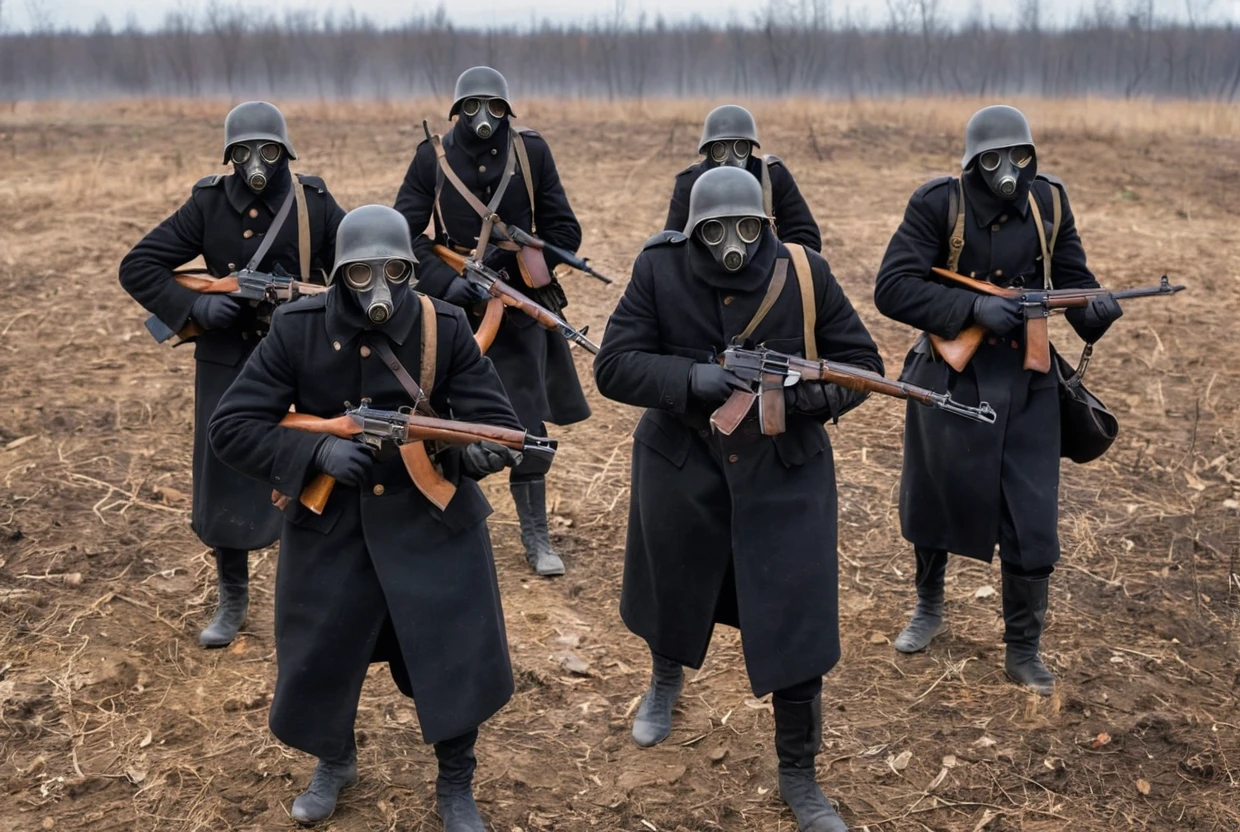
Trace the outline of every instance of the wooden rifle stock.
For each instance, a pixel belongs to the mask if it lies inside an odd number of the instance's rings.
[[[502,318],[503,302],[500,298],[493,296],[487,301],[481,323],[474,334],[474,338],[482,354],[486,353],[496,337]],[[437,244],[433,248],[434,253],[444,262],[460,275],[464,275],[466,257],[445,246]]]
[[[937,354],[956,372],[961,373],[975,354],[986,334],[985,327],[975,324],[963,330],[953,339],[946,339],[931,333],[927,333],[930,343]]]

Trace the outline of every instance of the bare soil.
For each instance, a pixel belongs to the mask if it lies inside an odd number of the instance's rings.
[[[1062,489],[1063,562],[1055,575],[1044,656],[1061,681],[1056,697],[1039,700],[1004,680],[997,568],[955,559],[948,577],[949,627],[925,655],[898,656],[890,645],[911,607],[912,556],[896,521],[903,407],[874,399],[831,431],[840,478],[842,663],[825,681],[825,743],[817,776],[855,830],[1235,830],[1240,827],[1240,725],[1236,628],[1240,618],[1237,304],[1240,300],[1240,152],[1235,111],[1202,106],[1029,101],[1044,169],[1065,178],[1093,268],[1108,286],[1148,285],[1165,272],[1191,289],[1173,299],[1132,302],[1095,357],[1090,386],[1121,416],[1121,439],[1101,462],[1066,467]],[[293,828],[287,809],[310,775],[314,761],[277,744],[264,724],[275,677],[271,606],[275,553],[255,553],[252,612],[244,636],[227,650],[204,652],[195,638],[214,606],[213,566],[188,523],[193,361],[189,350],[157,346],[141,327],[144,314],[116,284],[116,264],[134,241],[182,202],[198,177],[217,171],[224,101],[6,106],[0,120],[0,830],[264,830]],[[791,832],[796,824],[777,799],[770,704],[750,694],[735,631],[719,630],[703,669],[690,673],[670,741],[651,751],[632,746],[628,722],[649,670],[645,646],[624,629],[617,612],[627,509],[630,432],[639,414],[594,393],[586,354],[577,357],[596,414],[588,423],[556,430],[563,451],[551,478],[555,539],[567,555],[569,576],[545,582],[527,574],[502,477],[487,486],[497,509],[492,525],[519,693],[482,731],[477,796],[495,832],[570,830]],[[787,160],[824,229],[827,255],[896,374],[913,333],[879,316],[871,304],[872,276],[909,194],[926,178],[951,171],[972,101],[755,104],[765,148]],[[693,161],[704,102],[618,104],[526,102],[519,112],[547,136],[585,230],[585,251],[617,286],[570,277],[568,314],[600,335],[642,241],[661,227],[674,172]],[[287,107],[303,170],[323,175],[343,206],[391,201],[420,135],[420,118],[447,110],[442,101]],[[361,777],[325,830],[433,830],[433,753],[421,741],[411,708],[379,667],[364,692],[358,719]],[[1066,354],[1079,346],[1060,321],[1054,333]]]

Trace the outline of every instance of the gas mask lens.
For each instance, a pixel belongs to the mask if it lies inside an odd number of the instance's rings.
[[[1028,166],[1034,157],[1034,152],[1032,147],[1026,146],[1020,146],[1011,149],[1009,152],[1009,157],[1012,163],[1018,168],[1023,169]]]
[[[753,243],[757,240],[761,233],[762,227],[762,222],[758,218],[752,217],[747,217],[740,220],[737,224],[737,233],[742,242],[748,245]]]
[[[1019,169],[1023,169],[1028,166],[1034,157],[1033,149],[1028,146],[1019,146],[1007,150],[1007,157],[1012,164]],[[1003,152],[994,150],[983,153],[979,158],[979,165],[985,172],[995,172],[1003,162]]]
[[[699,231],[699,235],[703,242],[709,246],[717,246],[723,242],[725,235],[725,228],[722,222],[716,219],[711,219],[701,224]]]
[[[482,105],[481,99],[473,98],[469,98],[464,101],[461,106],[461,112],[466,116],[471,118],[475,116],[481,111]]]
[[[489,114],[496,119],[503,119],[507,114],[507,107],[505,103],[502,99],[495,98],[487,100],[487,109]]]
[[[280,144],[272,143],[263,143],[259,149],[259,154],[263,161],[269,164],[274,164],[280,160],[283,149]]]
[[[238,165],[243,165],[248,162],[251,156],[251,151],[249,147],[245,145],[238,144],[233,146],[230,150],[230,159],[233,164]]]
[[[398,284],[407,281],[412,273],[412,269],[409,263],[403,260],[388,260],[384,266],[384,274],[387,281],[393,284]]]
[[[345,272],[345,278],[348,285],[352,288],[360,291],[369,287],[372,281],[373,273],[368,263],[354,263],[347,266]]]
[[[710,147],[710,153],[712,160],[718,164],[729,162],[738,166],[744,163],[751,151],[751,143],[746,140],[735,140],[733,141],[717,141],[712,143]]]

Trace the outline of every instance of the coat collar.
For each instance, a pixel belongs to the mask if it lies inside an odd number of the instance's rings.
[[[390,321],[380,328],[372,326],[361,309],[351,299],[344,296],[350,291],[342,285],[336,285],[327,293],[325,322],[328,336],[334,343],[347,344],[363,333],[381,333],[397,345],[404,345],[421,314],[421,304],[414,295],[414,291],[406,285],[396,291],[408,291],[408,296],[404,298],[397,312]]]
[[[1016,195],[1011,201],[1003,200],[995,194],[975,170],[967,172],[963,175],[964,188],[967,201],[972,210],[974,221],[979,228],[993,224],[1001,215],[1016,212],[1023,218],[1027,215],[1030,186],[1022,181]]]
[[[287,193],[287,184],[293,174],[289,171],[285,186],[268,187],[259,195],[250,190],[241,177],[234,173],[226,175],[224,182],[224,189],[230,204],[238,214],[242,214],[249,209],[252,205],[259,204],[266,206],[273,215],[278,212]]]

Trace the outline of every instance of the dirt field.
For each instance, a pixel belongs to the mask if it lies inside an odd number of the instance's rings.
[[[1062,685],[1050,701],[1023,694],[1003,678],[997,568],[954,559],[948,578],[949,627],[926,655],[898,656],[890,645],[911,607],[911,552],[899,536],[895,513],[903,407],[875,399],[831,431],[840,476],[843,661],[825,682],[826,737],[817,775],[854,830],[1235,830],[1240,827],[1240,672],[1234,638],[1240,618],[1239,347],[1231,340],[1240,296],[1240,116],[1237,111],[1175,105],[1023,102],[1035,125],[1043,168],[1066,179],[1093,269],[1110,286],[1149,284],[1166,272],[1191,290],[1171,300],[1132,302],[1095,357],[1091,387],[1120,414],[1123,434],[1108,457],[1088,467],[1065,465],[1062,523],[1064,558],[1054,580],[1045,655]],[[191,350],[156,346],[114,275],[126,248],[181,203],[198,177],[217,171],[224,101],[212,104],[11,105],[0,113],[0,830],[267,830],[293,827],[287,809],[312,772],[312,760],[277,744],[265,727],[275,673],[272,621],[273,552],[255,554],[251,616],[244,637],[227,650],[205,653],[195,642],[216,594],[207,552],[188,530],[192,371]],[[599,398],[587,380],[594,419],[556,432],[563,450],[552,477],[556,539],[568,556],[569,576],[550,583],[527,575],[503,478],[488,485],[498,511],[492,523],[519,693],[481,732],[478,800],[495,832],[796,830],[777,798],[770,703],[751,697],[734,631],[718,632],[704,668],[690,674],[670,741],[643,752],[628,738],[629,716],[648,678],[645,648],[618,620],[631,430],[639,413]],[[766,149],[787,159],[823,228],[827,255],[896,373],[913,333],[879,316],[871,303],[872,276],[912,189],[958,160],[962,125],[978,101],[755,105]],[[599,335],[643,240],[661,227],[674,173],[693,160],[705,102],[616,106],[522,102],[519,112],[549,138],[597,268],[620,278],[614,288],[571,277],[569,315]],[[426,116],[447,110],[443,102],[393,105],[292,105],[287,110],[302,170],[323,175],[343,206],[392,201]],[[328,830],[433,830],[434,755],[421,742],[411,709],[379,666],[364,694],[358,721],[362,782],[346,794]],[[1065,354],[1079,347],[1061,320],[1054,331]]]

